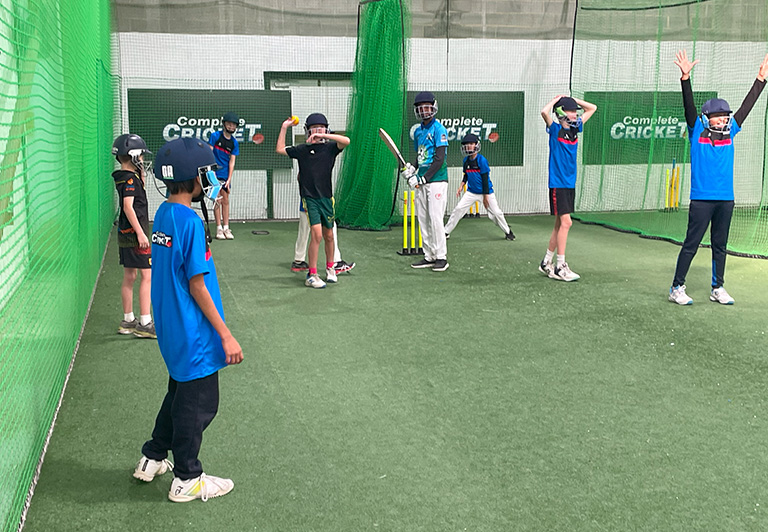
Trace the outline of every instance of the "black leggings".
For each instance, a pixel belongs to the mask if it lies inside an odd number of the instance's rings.
[[[712,287],[717,288],[723,286],[726,257],[726,250],[731,220],[734,207],[734,201],[705,200],[691,200],[689,210],[689,217],[686,237],[678,258],[672,287],[683,285],[691,263],[697,252],[700,243],[711,221],[712,279]]]
[[[206,377],[186,382],[179,382],[169,377],[168,390],[157,417],[151,440],[146,441],[142,449],[143,456],[155,460],[162,460],[166,458],[170,449],[173,453],[174,461],[174,475],[185,481],[197,477],[204,471],[198,458],[203,432],[217,414],[219,399],[218,372]]]

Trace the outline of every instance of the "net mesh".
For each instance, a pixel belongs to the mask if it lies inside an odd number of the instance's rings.
[[[649,236],[680,242],[685,238],[690,188],[690,150],[683,111],[679,69],[673,62],[677,50],[686,49],[690,58],[700,60],[690,75],[697,109],[710,97],[727,99],[735,112],[753,83],[766,50],[768,7],[764,2],[736,3],[716,0],[683,2],[626,0],[606,7],[604,2],[582,1],[576,14],[572,80],[573,92],[598,105],[599,111],[585,127],[577,188],[577,217],[583,221],[599,223]],[[768,229],[764,221],[766,117],[766,95],[761,96],[735,139],[734,185],[736,209],[733,216],[728,247],[731,252],[763,256],[768,254]]]
[[[397,186],[396,159],[378,138],[378,129],[382,128],[403,146],[403,114],[391,111],[405,108],[407,60],[406,36],[410,35],[408,6],[401,0],[383,0],[361,6],[361,17],[359,26],[355,70],[353,75],[348,134],[356,140],[347,148],[340,177],[336,185],[337,215],[340,225],[366,229],[380,229],[389,225],[393,212],[393,201]]]
[[[3,72],[0,82],[0,294],[0,490],[0,530],[7,531],[16,529],[62,388],[85,315],[115,212],[111,179],[112,161],[109,149],[113,136],[113,86],[110,41],[110,12],[108,0],[87,3],[62,0],[4,1],[0,7],[0,62]]]

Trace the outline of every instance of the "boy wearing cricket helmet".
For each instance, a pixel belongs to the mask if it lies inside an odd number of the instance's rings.
[[[326,283],[336,283],[338,279],[334,264],[334,236],[335,214],[332,179],[332,171],[337,157],[351,141],[345,136],[331,133],[325,116],[320,113],[311,113],[304,123],[308,141],[302,145],[285,147],[285,136],[287,129],[295,124],[292,118],[287,119],[282,124],[276,147],[276,152],[298,160],[299,167],[298,180],[302,204],[309,220],[311,237],[308,253],[308,272],[305,285],[312,288],[325,288]],[[326,273],[325,283],[318,275],[317,268],[320,241],[325,241]]]
[[[539,266],[539,270],[551,278],[568,282],[577,280],[581,277],[571,270],[565,260],[565,252],[568,234],[572,222],[570,214],[574,212],[577,169],[578,134],[582,131],[583,126],[596,111],[597,106],[583,100],[561,95],[552,99],[541,111],[549,138],[549,193],[550,213],[556,217],[545,256]],[[556,251],[556,264],[551,263]],[[551,117],[554,112],[556,121]]]
[[[240,120],[237,114],[233,112],[227,112],[222,118],[222,129],[211,134],[209,142],[214,154],[218,168],[216,172],[217,177],[222,184],[218,201],[214,204],[214,215],[217,227],[216,239],[222,240],[226,239],[231,240],[234,236],[229,226],[229,213],[230,207],[229,200],[236,157],[239,155],[239,144],[235,136]]]
[[[121,289],[121,297],[124,316],[118,329],[119,334],[132,334],[137,337],[156,338],[155,328],[150,315],[151,302],[150,298],[151,282],[151,250],[148,237],[149,229],[148,203],[145,189],[146,175],[150,165],[145,159],[150,153],[143,139],[135,134],[124,134],[117,137],[113,143],[112,152],[122,167],[112,173],[119,199],[118,240],[120,263],[125,268]],[[138,272],[142,272],[139,290],[140,317],[136,318],[133,311],[133,288]]]
[[[173,502],[183,502],[220,496],[229,493],[234,487],[232,480],[206,475],[198,458],[203,432],[216,415],[219,404],[218,371],[230,364],[239,364],[243,358],[241,347],[224,322],[221,298],[216,271],[208,244],[208,235],[201,219],[191,208],[191,202],[204,201],[203,195],[214,201],[218,194],[218,184],[214,172],[216,165],[213,154],[203,141],[193,138],[180,138],[167,143],[158,152],[154,174],[168,186],[169,197],[158,209],[154,218],[152,240],[154,260],[153,265],[152,302],[155,310],[158,344],[169,373],[168,389],[155,422],[151,437],[142,448],[142,455],[133,474],[135,478],[148,482],[172,468],[175,476],[168,497]],[[167,460],[168,451],[173,451],[175,466]]]
[[[464,176],[456,195],[460,196],[465,184],[466,192],[453,210],[445,227],[446,237],[447,238],[474,202],[482,201],[488,213],[488,217],[496,223],[504,232],[506,239],[511,241],[516,238],[509,227],[502,211],[498,206],[493,189],[493,185],[489,178],[490,168],[487,159],[480,153],[480,142],[477,136],[470,133],[461,140],[461,149],[465,157],[463,161],[463,168]]]
[[[689,62],[686,50],[677,51],[675,63],[680,69],[684,108],[691,151],[691,186],[688,224],[686,236],[678,258],[672,285],[669,292],[669,300],[680,305],[690,305],[694,301],[686,293],[685,278],[705,232],[711,223],[712,272],[710,300],[721,304],[730,305],[735,302],[723,286],[728,236],[734,205],[733,175],[734,161],[733,139],[741,131],[744,121],[762,92],[768,72],[768,55],[762,60],[757,77],[739,109],[732,115],[728,103],[724,100],[716,98],[703,103],[701,115],[697,116],[690,79],[690,71],[700,61]]]
[[[418,93],[414,100],[414,112],[421,121],[421,125],[415,130],[414,141],[417,157],[416,164],[407,163],[401,174],[411,187],[417,187],[415,205],[423,239],[424,259],[412,264],[412,268],[430,268],[434,271],[441,272],[448,269],[446,240],[444,218],[447,201],[448,179],[446,157],[448,142],[448,136],[445,127],[435,119],[438,109],[437,101],[431,92],[426,91]]]

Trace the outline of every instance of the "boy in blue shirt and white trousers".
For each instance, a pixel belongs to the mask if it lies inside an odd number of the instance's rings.
[[[418,269],[429,268],[440,273],[448,269],[446,240],[444,218],[447,201],[448,176],[446,159],[448,142],[447,129],[435,118],[438,110],[436,98],[431,92],[426,91],[418,93],[414,100],[414,113],[421,121],[421,125],[415,130],[414,141],[417,157],[416,166],[408,162],[400,175],[416,190],[415,208],[421,230],[424,253],[424,259],[410,265]]]
[[[469,133],[461,141],[462,152],[465,156],[463,163],[464,177],[457,193],[457,197],[461,194],[464,184],[466,184],[466,192],[453,210],[445,227],[446,239],[472,205],[481,200],[488,213],[488,217],[495,222],[504,232],[506,240],[514,241],[515,237],[508,225],[503,212],[498,206],[490,177],[490,169],[487,159],[480,153],[480,142],[478,136]]]
[[[703,104],[701,114],[697,116],[690,80],[690,72],[699,61],[689,62],[686,51],[677,51],[675,63],[680,69],[683,100],[689,140],[691,146],[691,185],[688,226],[686,236],[678,258],[672,285],[669,292],[669,301],[682,305],[690,305],[694,301],[686,293],[685,278],[705,232],[711,221],[712,275],[710,301],[731,306],[734,302],[723,286],[727,244],[734,203],[733,177],[734,157],[733,138],[739,133],[746,118],[762,92],[768,72],[768,55],[763,59],[756,79],[738,111],[732,117],[729,105],[724,99],[713,98]]]
[[[206,475],[198,458],[203,432],[216,415],[219,403],[218,371],[230,364],[239,364],[243,359],[242,349],[224,322],[221,298],[216,272],[208,243],[209,239],[202,221],[191,207],[191,202],[204,202],[204,195],[214,201],[218,193],[218,181],[214,173],[217,166],[212,152],[203,141],[193,138],[180,138],[167,143],[159,150],[155,163],[155,175],[168,186],[169,197],[156,211],[151,242],[153,255],[151,298],[154,310],[158,344],[169,373],[168,390],[156,419],[151,439],[144,444],[141,457],[133,474],[135,478],[148,482],[172,468],[175,476],[168,496],[171,501],[183,502],[220,496],[228,493],[235,487],[231,480]],[[175,467],[167,459],[169,449],[174,454]]]
[[[565,251],[569,229],[572,225],[571,215],[575,206],[575,188],[577,173],[578,134],[583,130],[583,126],[596,111],[597,106],[585,101],[561,95],[554,98],[542,109],[541,115],[546,124],[546,130],[549,136],[549,193],[550,213],[555,216],[555,223],[546,254],[539,266],[539,270],[551,278],[568,282],[577,280],[581,277],[571,270],[565,260]],[[557,251],[555,266],[551,263]],[[557,121],[552,118],[553,110]]]

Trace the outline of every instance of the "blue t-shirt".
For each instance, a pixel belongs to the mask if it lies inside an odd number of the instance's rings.
[[[723,136],[704,128],[703,123],[699,115],[693,128],[688,127],[689,140],[691,144],[691,183],[690,200],[723,200],[730,201],[734,200],[733,180],[734,156],[733,137],[742,130],[735,120],[731,120],[730,136]]]
[[[549,135],[549,188],[575,188],[577,173],[578,134],[584,128],[580,117],[576,127],[565,129],[555,120],[546,130]]]
[[[490,177],[490,168],[486,158],[481,154],[477,154],[474,160],[469,156],[465,157],[463,163],[463,169],[467,179],[467,190],[472,193],[477,194],[483,194],[482,179],[482,174],[489,174],[488,183],[488,194],[493,194],[493,186]]]
[[[223,134],[222,130],[212,133],[209,140],[209,144],[213,147],[213,152],[216,163],[219,167],[216,172],[218,180],[227,180],[229,176],[229,163],[232,156],[239,156],[239,143],[233,134],[228,140]]]
[[[170,375],[175,381],[184,382],[209,376],[227,365],[220,337],[202,311],[190,293],[189,279],[198,274],[203,274],[206,287],[220,315],[224,317],[215,266],[207,246],[203,221],[191,208],[180,204],[164,202],[157,210],[153,224],[151,294],[158,344]]]
[[[426,174],[434,159],[436,148],[442,146],[448,146],[448,137],[446,128],[434,118],[426,127],[423,123],[414,131],[414,144],[418,159],[418,173],[421,177]],[[430,182],[448,181],[447,166],[447,161],[444,161],[441,167],[433,177]]]

